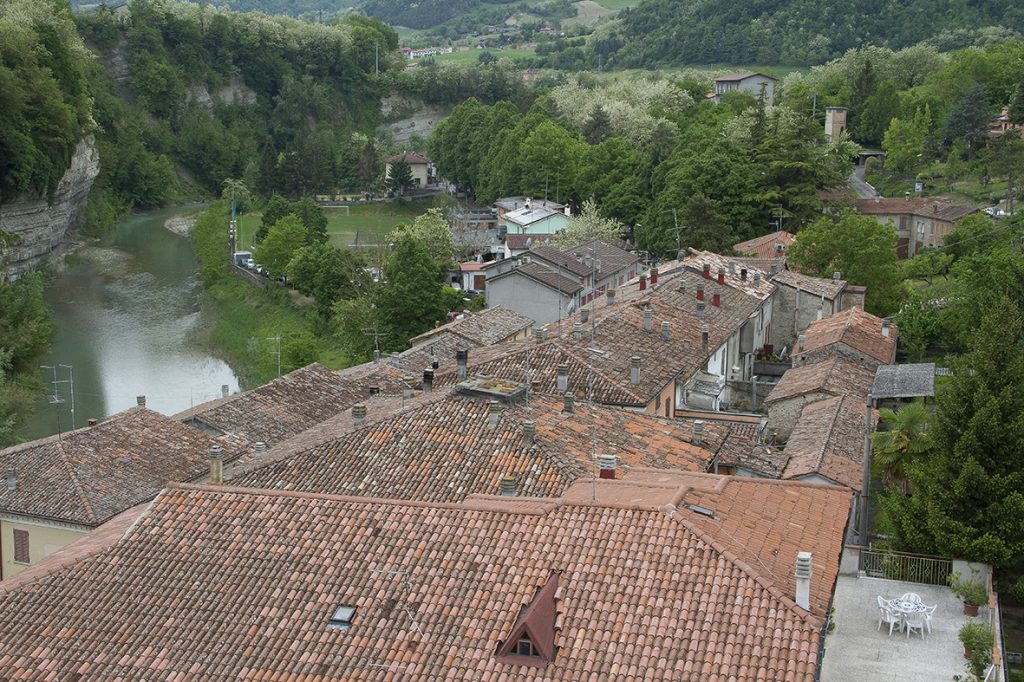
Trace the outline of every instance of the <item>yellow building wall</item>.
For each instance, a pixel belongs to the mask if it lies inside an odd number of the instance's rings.
[[[46,522],[26,519],[16,521],[5,518],[0,520],[0,551],[2,558],[0,565],[0,579],[8,579],[16,575],[29,566],[38,562],[87,534],[89,530],[47,524]],[[14,529],[27,531],[29,535],[29,564],[18,563],[14,561]]]

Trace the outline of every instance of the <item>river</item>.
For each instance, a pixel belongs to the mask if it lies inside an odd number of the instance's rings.
[[[50,352],[40,364],[57,368],[55,385],[53,369],[40,369],[49,395],[39,397],[35,413],[18,435],[27,438],[37,438],[72,428],[71,379],[74,387],[74,426],[83,427],[89,418],[101,418],[136,405],[136,396],[145,395],[147,407],[168,415],[221,395],[221,386],[227,384],[232,392],[238,390],[238,379],[225,361],[213,356],[197,332],[202,292],[198,272],[198,263],[190,240],[164,227],[168,218],[198,213],[200,206],[170,208],[133,215],[122,221],[104,241],[81,248],[71,258],[71,265],[49,283],[45,296],[58,326]]]

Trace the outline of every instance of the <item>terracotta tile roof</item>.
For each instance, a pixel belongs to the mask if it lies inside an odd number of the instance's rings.
[[[530,256],[543,262],[542,264],[554,270],[561,269],[562,272],[570,273],[580,278],[587,276],[592,272],[593,266],[586,265],[571,254],[562,251],[552,244],[548,243],[534,245],[530,251]]]
[[[271,491],[175,486],[165,491],[132,531],[109,550],[34,581],[0,592],[0,665],[13,679],[52,679],[59,672],[75,672],[91,679],[181,678],[295,680],[358,679],[731,680],[813,680],[828,594],[835,584],[849,494],[831,487],[717,478],[723,485],[678,486],[676,511],[639,502],[616,504],[600,502],[617,485],[644,492],[630,482],[601,482],[596,501],[521,504],[495,497],[469,501],[465,506],[389,502]],[[554,596],[553,661],[544,668],[503,663],[495,655],[527,607],[555,574],[559,580]],[[797,549],[815,553],[810,613],[794,605],[792,573]],[[350,629],[328,629],[328,619],[339,604],[355,607]],[[710,520],[681,506],[691,500],[713,506],[717,517]]]
[[[737,263],[737,267],[743,267],[749,269],[759,270],[770,275],[774,266],[776,272],[787,269],[787,260],[785,257],[779,258],[766,258],[744,257],[740,256],[732,259]]]
[[[391,156],[385,159],[385,163],[392,163],[396,161],[403,160],[412,165],[425,165],[430,163],[429,159],[420,154],[414,153],[407,153]]]
[[[218,443],[223,448],[225,461],[232,461],[242,454],[247,445],[234,438],[216,438],[148,409],[133,408],[108,418],[97,425],[11,447],[0,451],[0,470],[14,469],[16,473],[16,490],[0,485],[0,511],[90,526],[95,526],[131,507],[156,495],[168,482],[193,480],[204,475],[209,471],[208,454],[211,446]]]
[[[729,427],[728,434],[718,454],[718,463],[724,465],[745,468],[769,477],[780,477],[786,465],[788,457],[781,448],[773,444],[761,443],[759,438],[760,426],[756,424],[734,424]]]
[[[773,81],[777,79],[767,75],[758,72],[746,71],[745,72],[741,72],[723,75],[715,79],[716,82],[725,82],[740,81],[753,76],[760,76]]]
[[[251,442],[264,442],[270,445],[286,439],[349,408],[367,397],[372,386],[386,393],[400,393],[404,385],[403,375],[383,362],[378,365],[369,363],[337,372],[315,363],[285,375],[253,390],[198,406],[175,417],[222,432],[236,434]]]
[[[805,405],[785,447],[785,453],[790,457],[782,477],[789,479],[819,474],[830,480],[859,492],[862,486],[864,438],[867,421],[867,407],[864,399],[845,396],[838,396]],[[872,425],[877,421],[877,411],[872,410]]]
[[[510,233],[505,236],[505,243],[508,248],[514,250],[528,250],[536,244],[549,243],[556,235],[543,233],[529,234],[520,234]]]
[[[517,274],[530,278],[552,289],[567,295],[573,294],[583,289],[582,285],[578,281],[562,275],[540,263],[534,262],[522,263],[508,271],[494,276],[490,280],[497,280],[501,278],[513,276]]]
[[[766,259],[779,258],[795,241],[795,235],[786,231],[778,231],[734,244],[733,249],[738,253],[754,255]],[[782,244],[781,252],[777,247]]]
[[[872,397],[876,399],[927,397],[933,396],[936,372],[935,363],[909,363],[898,365],[881,365],[877,368],[871,391]]]
[[[978,212],[977,208],[955,203],[947,199],[939,197],[916,197],[909,199],[903,198],[855,199],[853,203],[859,212],[866,215],[912,215],[950,222],[954,222],[968,215]]]
[[[746,280],[741,279],[741,271],[739,267],[734,268],[735,274],[730,275],[730,264],[735,260],[707,251],[700,251],[690,248],[691,255],[683,261],[683,265],[691,267],[694,271],[701,272],[705,263],[709,264],[711,268],[711,280],[716,282],[719,269],[724,269],[727,285],[759,300],[764,300],[772,296],[776,288],[774,284],[767,277],[768,271],[748,271]],[[754,272],[760,272],[760,280],[755,282]]]
[[[456,394],[436,394],[389,415],[372,405],[374,414],[386,415],[364,427],[352,427],[350,421],[312,446],[297,450],[285,443],[255,465],[231,474],[231,485],[322,493],[458,503],[470,494],[498,494],[502,476],[515,476],[521,496],[558,496],[570,483],[593,474],[592,448],[596,441],[600,454],[615,454],[623,465],[705,471],[713,453],[692,444],[692,426],[626,410],[577,404],[572,414],[562,412],[563,402],[547,396],[533,396],[527,405],[501,405],[498,425],[489,426],[487,401]],[[704,438],[710,448],[723,439],[725,429],[707,429]],[[525,421],[535,421],[534,445],[525,444],[522,426]]]
[[[892,326],[888,337],[882,335],[883,320],[855,307],[812,322],[804,332],[805,344],[803,353],[841,343],[884,364],[892,364],[895,355],[898,330],[896,326]]]
[[[414,347],[444,332],[456,334],[474,347],[492,345],[500,342],[532,326],[533,323],[531,319],[505,307],[499,305],[474,313],[467,311],[462,319],[453,321],[412,338],[409,342]]]
[[[813,294],[831,301],[836,299],[847,287],[847,282],[841,278],[838,282],[831,278],[821,278],[808,276],[791,270],[785,270],[777,273],[771,280],[777,285],[781,284]]]
[[[814,392],[821,392],[833,395],[850,395],[864,400],[870,391],[875,375],[872,370],[860,364],[849,361],[839,356],[832,356],[827,359],[787,370],[766,398],[764,403],[770,403]]]

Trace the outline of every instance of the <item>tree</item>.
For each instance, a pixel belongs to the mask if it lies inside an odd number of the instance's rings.
[[[319,311],[323,314],[327,314],[333,304],[339,299],[356,297],[368,291],[371,283],[369,277],[364,270],[365,262],[359,255],[348,249],[339,249],[325,242],[315,242],[298,249],[287,268],[287,275],[295,287],[302,293],[314,297]]]
[[[487,51],[482,51],[478,56],[477,61],[481,64],[485,65],[494,63],[498,61],[497,57],[494,56],[491,52]]]
[[[394,160],[389,163],[387,177],[385,181],[386,188],[398,194],[402,194],[406,190],[412,187],[414,183],[411,167],[406,160],[403,158]]]
[[[1024,409],[1024,388],[1019,379],[1024,369],[1024,316],[1019,306],[1006,297],[993,302],[973,338],[969,353],[954,362],[954,377],[939,391],[932,435],[935,446],[930,454],[909,466],[908,478],[913,494],[909,497],[893,490],[881,497],[881,504],[898,549],[988,563],[998,568],[1010,567],[1024,555],[1024,430],[1020,426]]]
[[[322,207],[312,197],[307,197],[291,205],[293,206],[290,212],[298,217],[306,229],[306,243],[309,244],[326,242],[328,238],[327,231],[328,220]]]
[[[625,226],[613,219],[603,217],[598,210],[596,203],[589,199],[584,202],[582,211],[570,219],[567,227],[554,238],[559,249],[565,250],[570,249],[592,239],[598,239],[604,242],[615,245],[620,242],[625,231]]]
[[[867,286],[865,309],[877,315],[887,315],[897,311],[904,296],[904,287],[900,280],[900,270],[896,248],[896,231],[890,226],[881,224],[872,218],[851,213],[838,218],[824,217],[797,233],[796,241],[788,252],[789,262],[798,270],[808,275],[826,277],[839,270],[850,284]]]
[[[923,110],[919,107],[912,120],[893,118],[885,132],[882,142],[882,147],[886,154],[885,163],[886,168],[900,172],[907,173],[920,163],[920,158],[924,150],[925,141],[931,125],[931,117],[930,110],[927,106]]]
[[[276,277],[287,274],[287,268],[297,252],[306,242],[306,229],[296,215],[289,214],[277,221],[270,229],[266,237],[258,244],[254,253],[254,259]]]
[[[907,473],[910,467],[927,453],[931,447],[928,431],[931,414],[921,401],[915,401],[902,407],[897,412],[887,408],[880,410],[879,418],[886,428],[871,434],[873,447],[872,464],[889,484],[897,486],[904,492],[908,492],[907,481]]]
[[[1006,200],[1007,204],[1007,211],[1012,214],[1014,212],[1015,182],[1024,163],[1024,141],[1017,130],[1009,130],[993,140],[987,154],[990,167],[995,174],[1005,176],[1007,180]]]
[[[990,106],[986,90],[982,85],[976,83],[964,93],[961,97],[952,107],[947,117],[945,126],[947,138],[951,141],[960,137],[967,143],[968,153],[968,159],[973,158],[973,153],[979,146],[983,138],[990,120]]]
[[[866,101],[862,112],[857,120],[856,136],[859,141],[870,144],[881,144],[885,132],[893,119],[899,112],[899,97],[897,93],[896,86],[891,80],[881,83],[873,95]]]
[[[1018,83],[1010,102],[1009,112],[1010,122],[1017,124],[1024,124],[1024,77]]]
[[[378,288],[376,299],[376,313],[382,332],[387,334],[384,345],[386,350],[395,350],[406,347],[409,339],[433,327],[435,323],[444,319],[447,312],[442,286],[443,278],[434,261],[427,244],[412,235],[400,235],[388,264],[386,281]]]
[[[584,137],[589,144],[594,145],[598,144],[602,142],[611,135],[611,120],[606,110],[600,105],[595,106],[583,127],[582,132]]]
[[[425,246],[432,260],[442,277],[453,264],[455,256],[452,233],[448,223],[441,209],[437,208],[431,208],[425,213],[415,218],[412,223],[396,227],[388,236],[389,242],[396,243],[404,237],[411,237]]]
[[[279,195],[274,194],[264,207],[261,219],[261,224],[255,235],[255,242],[258,244],[266,237],[271,227],[275,224],[282,218],[292,212],[292,206],[287,200]]]

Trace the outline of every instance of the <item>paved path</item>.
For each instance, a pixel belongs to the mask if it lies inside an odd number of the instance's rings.
[[[857,167],[849,177],[849,184],[854,190],[860,198],[875,198],[880,196],[874,187],[862,179],[863,167]]]

